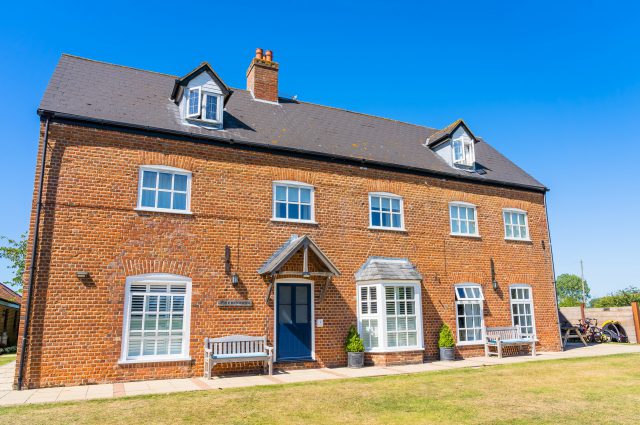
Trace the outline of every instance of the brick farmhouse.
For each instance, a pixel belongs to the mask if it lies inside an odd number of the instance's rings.
[[[275,368],[329,367],[346,365],[344,342],[350,325],[356,325],[365,343],[365,363],[385,365],[438,359],[438,334],[442,323],[450,326],[456,338],[456,357],[482,355],[484,326],[516,326],[543,351],[561,349],[545,198],[547,188],[495,150],[460,120],[441,130],[309,103],[278,95],[278,65],[271,52],[258,49],[247,70],[247,90],[228,87],[209,64],[203,63],[183,78],[65,55],[61,57],[38,109],[41,124],[24,298],[22,302],[19,347],[16,383],[27,388],[202,376],[205,338],[238,334],[264,336],[275,349]],[[260,367],[249,363],[216,365],[214,374]]]

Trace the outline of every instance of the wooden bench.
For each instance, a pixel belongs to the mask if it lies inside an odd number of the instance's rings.
[[[531,348],[531,355],[535,357],[535,346],[536,340],[534,335],[532,338],[524,338],[521,334],[520,328],[516,326],[517,327],[501,327],[485,328],[485,356],[497,355],[499,359],[502,358],[503,348],[509,346],[522,346],[529,345]],[[490,350],[495,347],[495,351]]]
[[[234,335],[218,338],[205,338],[204,346],[205,350],[204,367],[204,374],[205,378],[211,378],[211,372],[214,365],[219,363],[240,362],[263,362],[265,370],[268,368],[269,375],[273,375],[273,348],[266,344],[266,336],[258,337],[242,335]]]

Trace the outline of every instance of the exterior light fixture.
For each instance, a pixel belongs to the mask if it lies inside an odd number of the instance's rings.
[[[231,281],[232,281],[232,285],[234,286],[238,285],[239,281],[239,277],[237,273],[233,273]]]
[[[491,279],[493,289],[494,289],[495,292],[498,288],[498,283],[496,279],[495,272],[495,267],[493,258],[490,258]]]
[[[77,278],[82,279],[90,278],[88,277],[90,276],[89,272],[85,271],[77,271],[76,274]]]
[[[308,271],[306,271],[302,273],[302,276],[306,278],[310,277],[311,275],[312,274]]]

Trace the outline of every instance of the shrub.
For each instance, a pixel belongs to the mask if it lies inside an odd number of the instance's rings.
[[[355,326],[351,324],[345,343],[345,348],[346,352],[364,352],[364,347],[363,340],[361,339]]]
[[[17,347],[15,346],[10,346],[8,347],[0,348],[0,354],[3,354],[16,353],[17,349]]]
[[[455,345],[455,343],[451,329],[445,324],[443,324],[440,329],[438,344],[439,348],[453,348]]]

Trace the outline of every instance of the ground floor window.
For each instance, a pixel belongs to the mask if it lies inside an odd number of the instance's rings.
[[[189,326],[191,281],[186,277],[167,275],[146,275],[128,278],[126,286],[125,313],[122,360],[169,360],[188,357],[189,343]]]
[[[535,338],[535,328],[533,310],[533,305],[531,287],[528,285],[510,285],[510,292],[512,319],[512,325],[520,327],[521,333],[524,338]]]
[[[367,351],[388,351],[423,348],[422,338],[420,288],[420,283],[402,283],[390,282],[388,283],[364,283],[359,285],[358,298],[358,315],[359,329]]]
[[[477,344],[482,342],[483,316],[483,295],[481,286],[476,284],[461,284],[455,286],[457,329],[458,344]]]

